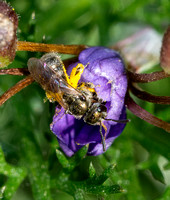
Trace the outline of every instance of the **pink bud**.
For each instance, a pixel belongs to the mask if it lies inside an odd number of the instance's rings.
[[[7,2],[0,1],[0,68],[8,66],[10,63],[11,62],[14,60],[15,56],[16,47],[17,39],[16,33],[18,25],[18,17],[13,8],[6,3]]]

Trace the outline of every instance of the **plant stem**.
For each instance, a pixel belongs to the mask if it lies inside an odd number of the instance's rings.
[[[11,68],[9,69],[0,69],[0,75],[17,75],[21,76],[25,75],[29,75],[28,69],[26,68]]]
[[[24,88],[31,84],[34,80],[31,76],[27,76],[27,77],[18,82],[18,83],[5,92],[0,98],[0,106],[7,101],[7,100],[20,91]]]
[[[127,94],[126,98],[125,103],[128,109],[135,115],[149,123],[153,125],[163,129],[167,131],[168,132],[170,132],[170,123],[164,121],[156,117],[147,111],[142,108],[134,102],[132,98],[131,98],[129,94]]]
[[[132,93],[139,98],[146,101],[158,104],[163,104],[170,105],[170,97],[168,96],[159,96],[153,95],[149,93],[144,91],[138,86],[136,86],[138,87],[134,86],[134,84],[129,84],[129,87]]]
[[[140,74],[131,72],[127,70],[127,74],[129,79],[131,82],[146,83],[160,80],[166,78],[170,77],[170,74],[166,74],[164,71],[154,72],[147,74]]]
[[[18,41],[17,44],[17,51],[24,51],[41,52],[56,52],[66,54],[78,55],[81,51],[89,47],[85,45],[71,45],[55,44],[50,44],[38,43],[22,41]]]

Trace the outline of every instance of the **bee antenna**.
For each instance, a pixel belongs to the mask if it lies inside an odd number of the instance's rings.
[[[100,133],[103,147],[103,151],[105,152],[106,151],[106,147],[105,138],[103,135],[102,130],[102,122],[100,120]]]
[[[126,123],[130,122],[130,119],[117,120],[111,119],[105,119],[107,118],[103,119],[107,121],[112,121],[120,123]]]

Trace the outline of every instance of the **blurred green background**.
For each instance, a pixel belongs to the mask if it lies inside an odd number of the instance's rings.
[[[168,200],[170,196],[170,165],[169,161],[170,155],[170,137],[168,133],[145,122],[139,119],[128,111],[128,116],[131,120],[120,137],[118,137],[110,149],[104,154],[97,157],[87,157],[76,163],[73,171],[69,172],[62,166],[62,162],[55,154],[56,145],[58,146],[55,136],[50,132],[49,127],[54,113],[55,105],[43,101],[45,94],[38,84],[34,83],[13,97],[0,107],[0,142],[3,152],[0,151],[0,197],[3,199],[21,200],[44,199],[59,199],[63,200],[80,199],[104,199],[127,200],[148,200],[157,199]],[[12,0],[8,1],[15,9],[19,17],[18,40],[49,43],[78,44],[85,44],[93,46],[108,46],[113,45],[118,41],[126,38],[142,28],[149,26],[153,28],[162,35],[169,23],[170,15],[170,4],[169,0],[151,0],[147,1],[143,0],[83,0],[79,1],[73,0],[21,0]],[[110,194],[106,192],[100,193],[99,191],[95,193],[87,191],[85,186],[80,189],[75,183],[76,193],[68,193],[74,182],[72,182],[68,188],[64,186],[68,181],[84,181],[89,177],[88,170],[91,162],[97,175],[99,175],[108,167],[112,164],[118,164],[104,185],[108,186],[119,184],[125,192],[117,194]],[[137,103],[147,110],[163,120],[168,121],[170,114],[170,107],[161,105],[156,105],[135,99]],[[143,85],[146,90],[158,95],[170,95],[169,89],[170,81],[167,79],[153,83]],[[21,52],[17,52],[15,61],[8,67],[26,67],[28,58],[35,56],[41,56],[41,53]],[[6,76],[0,76],[0,94],[2,94],[23,77]],[[160,70],[160,66],[154,66],[152,70]],[[64,173],[63,180],[60,179]],[[6,161],[2,158],[5,156]]]

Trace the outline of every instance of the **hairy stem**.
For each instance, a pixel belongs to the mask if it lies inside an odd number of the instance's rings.
[[[130,84],[129,87],[132,93],[139,98],[146,101],[158,104],[163,104],[170,105],[170,97],[168,96],[159,96],[153,95],[144,91],[138,86],[137,87],[133,85],[135,84]]]
[[[134,114],[140,118],[153,125],[163,129],[168,132],[170,132],[170,123],[164,121],[156,117],[147,111],[142,108],[134,102],[132,98],[131,98],[129,94],[127,94],[125,103],[128,109]]]
[[[71,45],[55,44],[50,44],[38,43],[22,41],[18,41],[17,44],[17,51],[24,51],[41,52],[56,52],[66,54],[78,55],[81,51],[89,47],[85,45]]]
[[[27,77],[18,82],[18,83],[5,92],[0,98],[0,106],[7,101],[7,100],[20,91],[24,88],[31,84],[34,80],[31,76],[27,76]]]
[[[0,69],[0,75],[17,75],[21,76],[25,75],[29,75],[29,72],[27,68],[11,68],[9,69]]]
[[[147,74],[140,74],[131,72],[127,70],[127,74],[130,81],[131,82],[146,83],[160,80],[166,78],[170,77],[170,74],[166,74],[164,71],[154,72]]]

